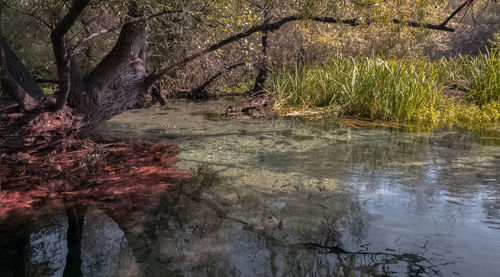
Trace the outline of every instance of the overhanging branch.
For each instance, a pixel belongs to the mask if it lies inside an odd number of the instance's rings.
[[[352,26],[369,25],[380,20],[372,19],[368,19],[362,20],[357,18],[349,19],[342,19],[331,17],[318,17],[304,18],[298,15],[294,15],[283,18],[282,19],[272,23],[266,23],[259,25],[257,25],[243,32],[231,36],[225,39],[213,44],[201,51],[193,54],[179,61],[172,64],[156,73],[149,76],[145,81],[145,85],[148,87],[152,86],[153,84],[163,76],[170,73],[189,62],[234,42],[258,32],[275,31],[279,29],[284,25],[290,22],[304,20],[308,20],[316,22],[339,24],[345,24]],[[411,27],[415,27],[450,32],[454,32],[454,28],[447,27],[442,24],[438,25],[427,23],[422,23],[409,20],[405,21],[397,19],[393,19],[390,23],[399,24],[405,24]]]
[[[78,42],[75,46],[71,48],[71,53],[81,45],[93,39],[102,35],[116,31],[121,29],[125,24],[143,21],[145,21],[158,17],[168,14],[179,13],[184,11],[180,10],[166,10],[161,12],[147,16],[144,16],[136,18],[132,18],[124,21],[112,27],[95,32]]]

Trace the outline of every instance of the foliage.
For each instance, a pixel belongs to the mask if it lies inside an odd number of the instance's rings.
[[[480,128],[500,121],[500,61],[497,50],[477,57],[466,57],[451,59],[443,59],[433,62],[418,58],[387,59],[368,57],[351,57],[338,55],[326,61],[303,65],[296,64],[290,67],[274,68],[268,87],[275,95],[277,110],[290,106],[313,107],[327,107],[338,116],[350,116],[390,121],[410,122],[434,127],[455,125]]]
[[[148,53],[151,71],[164,67],[214,43],[258,24],[297,14],[304,18],[303,22],[288,24],[278,31],[269,34],[268,53],[264,55],[261,42],[262,34],[255,34],[218,50],[188,64],[164,79],[164,89],[176,91],[195,87],[232,64],[246,62],[245,66],[224,74],[210,89],[227,92],[244,91],[252,87],[254,78],[263,61],[272,65],[275,71],[271,88],[277,92],[279,105],[340,106],[339,114],[346,116],[359,116],[389,120],[433,122],[444,114],[430,109],[423,111],[421,107],[437,107],[447,82],[454,82],[473,89],[461,102],[484,109],[498,100],[498,58],[495,52],[472,58],[465,57],[428,63],[426,57],[436,58],[457,53],[476,53],[481,46],[498,44],[498,7],[487,0],[475,0],[477,9],[469,9],[461,22],[456,19],[449,23],[458,30],[456,36],[390,22],[392,18],[434,23],[441,23],[461,1],[397,1],[375,0],[366,1],[316,0],[222,0],[210,1],[188,0],[147,0],[138,2],[146,16],[169,11],[162,16],[152,17],[148,22]],[[5,1],[4,32],[15,50],[32,71],[45,78],[55,78],[55,69],[49,38],[51,28],[64,14],[71,2],[66,0],[32,0],[16,1]],[[110,0],[93,2],[78,19],[69,36],[73,57],[84,71],[94,67],[109,51],[116,40],[120,28],[90,40],[86,40],[91,34],[115,27],[127,19],[127,1]],[[354,27],[343,24],[328,24],[311,22],[306,19],[316,15],[341,18],[376,19],[376,23]],[[403,58],[349,58],[338,53],[350,55],[372,55]],[[288,66],[279,74],[277,68],[297,63],[309,66]],[[457,48],[454,41],[461,45],[468,40],[467,49]],[[481,38],[475,36],[477,28],[481,28]]]
[[[299,60],[315,61],[337,52],[360,54],[372,53],[401,56],[408,55],[441,55],[448,47],[448,38],[446,34],[390,23],[391,18],[408,19],[425,22],[440,23],[457,5],[459,1],[397,1],[375,0],[366,1],[316,0],[222,0],[210,1],[188,0],[147,0],[138,2],[146,15],[152,15],[164,11],[171,11],[165,15],[151,18],[148,22],[148,42],[151,70],[165,66],[222,39],[268,20],[272,21],[294,14],[302,15],[306,19],[312,15],[331,16],[341,18],[374,18],[378,20],[376,24],[355,27],[339,24],[295,23],[291,23],[282,30],[270,34],[269,58],[276,66]],[[17,53],[32,70],[47,78],[56,77],[49,37],[50,29],[63,15],[72,2],[65,0],[25,0],[21,1],[5,0],[4,31]],[[221,69],[240,62],[246,62],[247,66],[225,75],[213,89],[238,88],[237,82],[243,80],[246,88],[263,58],[260,33],[232,44],[189,64],[165,79],[167,86],[172,89],[183,89],[195,87]],[[74,48],[73,55],[80,66],[86,71],[96,65],[114,45],[119,29],[91,40],[84,40],[91,34],[115,27],[127,19],[127,1],[110,0],[106,1],[95,1],[85,11],[71,31],[69,43]],[[492,13],[481,15],[489,20],[482,20],[477,14],[475,22],[492,21]],[[466,17],[467,25],[451,22],[459,30],[472,24]],[[478,4],[489,0],[476,0]]]
[[[480,106],[487,104],[494,101],[500,102],[500,59],[498,50],[493,50],[490,52],[474,57],[465,56],[448,62],[446,65],[450,74],[454,74],[450,78],[456,79],[469,80],[472,92],[467,95],[467,100]]]

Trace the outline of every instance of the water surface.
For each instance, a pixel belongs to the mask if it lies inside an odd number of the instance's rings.
[[[180,102],[169,106],[128,112],[113,119],[99,128],[99,134],[114,137],[156,137],[179,146],[179,167],[192,170],[206,164],[221,176],[214,186],[205,189],[197,196],[166,196],[157,208],[138,218],[117,224],[112,216],[96,209],[85,213],[81,238],[81,263],[76,270],[86,276],[420,276],[496,276],[500,262],[500,136],[495,132],[478,134],[461,131],[437,131],[430,133],[414,133],[393,129],[352,128],[333,121],[309,121],[297,119],[248,119],[220,118],[207,111],[219,109],[228,104],[223,102],[191,103]],[[7,255],[12,263],[22,265],[26,274],[35,273],[40,276],[61,276],[72,255],[66,243],[71,224],[63,211],[55,212],[40,220],[38,227],[21,239],[27,249],[21,257]]]

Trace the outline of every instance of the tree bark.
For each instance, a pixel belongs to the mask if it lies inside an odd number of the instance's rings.
[[[6,68],[9,74],[23,89],[26,93],[34,99],[39,100],[43,98],[43,93],[36,81],[28,70],[27,70],[6,41],[3,37],[1,41],[5,57]]]
[[[22,109],[26,111],[35,111],[39,105],[39,102],[30,95],[20,86],[18,82],[7,73],[2,70],[1,77],[1,87],[2,91],[6,92],[20,107]]]
[[[99,64],[94,70],[82,80],[83,85],[72,86],[70,93],[70,104],[76,113],[85,115],[86,126],[91,127],[95,126],[101,122],[134,107],[143,94],[148,93],[148,88],[144,87],[143,82],[147,74],[146,70],[147,64],[145,55],[140,55],[145,52],[146,42],[146,26],[145,22],[132,22],[124,25],[122,29],[118,40],[113,49]],[[75,68],[72,75],[78,75]]]
[[[269,67],[268,52],[268,39],[269,31],[264,31],[261,40],[263,57],[259,65],[259,71],[257,76],[255,80],[254,87],[248,93],[254,94],[264,90],[264,86],[267,79]],[[265,8],[264,14],[265,20],[264,18],[264,23],[269,23],[272,17],[273,16],[269,16],[269,10]]]
[[[0,74],[0,86],[3,92],[5,92],[10,95],[15,102],[17,102],[21,109],[29,111],[34,110],[38,105],[38,101],[29,94],[27,92],[20,84],[23,80],[25,73],[24,67],[19,65],[21,64],[13,52],[9,52],[10,49],[3,39],[3,31],[1,22],[2,16],[2,4],[0,4]],[[13,62],[13,66],[7,67],[7,56],[11,57],[11,61]],[[19,82],[11,76],[11,71],[19,78],[21,82]]]
[[[66,103],[69,93],[71,85],[71,78],[70,70],[71,72],[69,53],[66,38],[66,34],[74,24],[79,15],[83,12],[84,8],[90,3],[90,0],[76,0],[62,20],[57,24],[55,29],[51,33],[51,38],[57,71],[58,81],[59,79],[59,85],[56,102],[53,108],[56,110],[63,108]]]
[[[262,37],[262,42],[261,40],[262,46],[263,58],[259,66],[259,72],[255,80],[254,86],[252,90],[250,92],[253,94],[264,90],[264,86],[268,76],[269,67],[268,54],[268,31],[265,31]]]

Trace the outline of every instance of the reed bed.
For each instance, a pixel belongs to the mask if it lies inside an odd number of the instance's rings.
[[[272,68],[272,74],[267,87],[274,93],[275,107],[278,112],[294,107],[301,107],[307,109],[316,107],[327,108],[333,116],[362,118],[395,122],[403,122],[431,128],[456,126],[471,129],[487,128],[496,125],[500,120],[500,61],[497,50],[473,57],[463,57],[430,61],[420,58],[385,59],[372,57],[351,57],[339,55],[326,61],[303,65],[298,64],[281,68]]]

